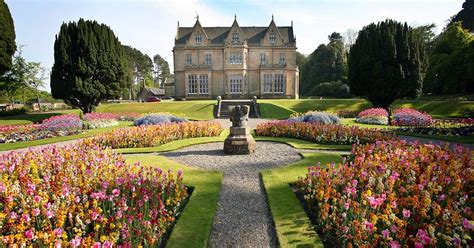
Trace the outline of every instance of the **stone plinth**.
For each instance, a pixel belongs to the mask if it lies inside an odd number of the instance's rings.
[[[256,143],[254,139],[250,134],[250,127],[230,127],[230,134],[226,139],[224,143],[224,153],[229,154],[250,154],[255,151]]]

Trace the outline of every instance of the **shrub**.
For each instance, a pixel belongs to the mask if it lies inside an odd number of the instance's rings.
[[[317,85],[313,87],[310,91],[310,95],[323,96],[345,98],[351,97],[350,90],[349,86],[339,81],[334,82],[334,81],[330,82],[324,82]]]
[[[473,164],[468,150],[458,146],[453,150],[435,145],[408,144],[403,141],[389,141],[359,146],[353,150],[353,159],[337,166],[333,165],[310,167],[306,176],[298,181],[296,188],[303,196],[309,210],[314,216],[316,228],[325,242],[331,247],[428,247],[471,246],[474,226],[470,221],[474,217],[472,209]]]
[[[335,144],[344,145],[360,143],[370,143],[379,140],[386,140],[394,138],[393,134],[374,129],[361,128],[357,126],[330,125],[315,123],[294,122],[288,121],[273,121],[271,122],[261,123],[257,125],[256,134],[262,136],[285,137],[301,139],[322,144]]]
[[[13,116],[17,115],[26,114],[27,110],[26,108],[22,107],[23,108],[18,108],[10,110],[4,111],[0,111],[0,116]]]
[[[429,114],[418,111],[413,109],[407,108],[399,108],[401,109],[396,109],[393,113],[393,125],[402,126],[426,126],[430,125],[432,121],[432,117]]]
[[[173,115],[156,113],[158,114],[150,114],[139,118],[134,121],[134,126],[151,125],[157,125],[169,123],[175,123],[184,122],[188,121],[184,118],[178,117]]]
[[[466,118],[474,118],[474,108],[472,107],[462,107],[460,110],[461,117],[462,116]]]
[[[174,175],[170,170],[166,173],[157,168],[140,166],[140,164],[127,165],[123,157],[89,143],[83,143],[77,145],[59,148],[54,146],[23,152],[16,152],[0,155],[1,173],[3,179],[0,183],[0,196],[2,200],[0,218],[2,224],[0,246],[43,247],[79,247],[118,247],[158,246],[179,214],[179,209],[187,195],[187,189],[183,184],[181,171]]]
[[[357,117],[358,113],[359,113],[358,111],[344,110],[340,110],[336,112],[337,116],[341,117],[342,118],[353,118]]]
[[[369,124],[388,125],[388,113],[385,109],[381,108],[372,108],[361,111],[356,118],[356,122],[361,123]]]
[[[79,116],[72,114],[66,114],[68,115],[64,115],[54,116],[47,119],[43,120],[42,124],[42,128],[45,129],[52,131],[76,131],[81,130],[83,125],[82,121],[79,117]]]
[[[312,123],[329,124],[340,124],[340,120],[338,116],[337,115],[322,111],[310,111],[303,114],[299,114],[293,115],[288,119],[289,121],[298,122],[308,122]]]
[[[117,129],[107,133],[90,138],[91,142],[114,148],[131,148],[150,147],[156,145],[160,145],[175,140],[190,138],[201,137],[218,136],[222,130],[222,129],[218,121],[198,121],[194,122],[169,123],[160,125],[140,126]]]

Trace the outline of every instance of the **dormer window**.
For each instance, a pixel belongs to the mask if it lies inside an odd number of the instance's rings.
[[[275,44],[276,42],[276,34],[274,33],[270,33],[269,38],[269,43],[271,44]]]
[[[202,38],[201,34],[195,34],[195,43],[202,43]]]
[[[234,33],[232,37],[232,43],[239,43],[240,42],[240,38],[238,33]]]

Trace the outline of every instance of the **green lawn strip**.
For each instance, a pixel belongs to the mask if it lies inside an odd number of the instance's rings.
[[[415,137],[432,139],[450,142],[463,143],[470,144],[474,144],[474,136],[454,136],[436,135],[432,135],[420,134],[405,132],[396,131],[395,133],[398,135],[408,136]]]
[[[39,123],[43,120],[53,116],[64,114],[69,114],[73,113],[75,114],[79,114],[80,110],[74,109],[70,109],[72,110],[61,110],[49,112],[35,113],[28,113],[19,115],[9,116],[1,116],[0,119],[0,125],[19,125],[28,124]]]
[[[386,129],[391,129],[398,128],[395,126],[381,125],[369,124],[359,123],[355,122],[355,118],[341,118],[341,124],[349,126],[358,126],[362,128],[367,128]]]
[[[289,184],[297,181],[298,177],[303,177],[307,171],[307,167],[316,165],[318,161],[324,164],[341,161],[341,156],[334,154],[308,153],[303,153],[304,159],[288,166],[269,170],[262,171],[262,178],[267,195],[270,209],[275,225],[278,240],[281,247],[323,247],[323,243],[315,231],[299,200],[290,188]]]
[[[151,113],[156,112],[167,112],[180,115],[183,115],[187,118],[195,120],[208,120],[213,119],[213,108],[215,103],[216,105],[216,100],[203,100],[201,101],[173,101],[161,102],[139,103],[131,103],[109,104],[103,104],[97,107],[97,112],[108,112],[112,113],[125,112]]]
[[[184,184],[195,188],[182,214],[179,218],[175,226],[167,243],[167,247],[207,247],[214,218],[216,211],[219,194],[223,176],[222,172],[202,170],[181,165],[162,156],[150,155],[125,155],[127,162],[132,163],[140,162],[144,165],[158,167],[164,170],[171,170],[175,172],[178,170],[183,170]]]
[[[44,145],[71,140],[84,138],[107,132],[117,128],[129,126],[133,123],[130,122],[119,122],[118,126],[109,127],[97,129],[88,130],[80,134],[65,136],[56,137],[44,139],[29,141],[25,142],[5,143],[0,144],[0,151],[11,150],[30,147],[33,146]]]
[[[402,107],[407,108],[412,108],[426,112],[436,118],[461,117],[460,110],[464,107],[474,108],[474,101],[437,101],[415,100],[398,100],[393,103],[392,108],[398,108]]]
[[[352,147],[352,145],[335,145],[319,144],[308,141],[298,139],[281,137],[258,136],[257,136],[255,136],[255,140],[258,141],[266,141],[275,142],[286,143],[296,149],[320,150],[350,150]]]
[[[259,103],[259,107],[260,113],[262,118],[267,119],[285,119],[292,115],[292,114],[296,112],[292,110],[285,107],[270,103],[268,103],[262,102],[264,103]]]

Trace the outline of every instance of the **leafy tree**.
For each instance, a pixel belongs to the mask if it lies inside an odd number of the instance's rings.
[[[346,79],[347,68],[344,53],[344,48],[343,39],[340,34],[336,32],[328,36],[330,42],[327,45],[323,44],[319,45],[317,49],[308,57],[307,62],[302,69],[300,91],[302,95],[306,95],[310,92],[312,88],[321,83],[333,81],[345,81]]]
[[[474,93],[473,84],[474,77],[471,76],[474,70],[472,55],[472,48],[474,41],[473,36],[466,30],[462,26],[461,22],[456,22],[448,25],[438,37],[434,40],[432,50],[429,57],[430,65],[425,80],[424,91],[437,94],[470,93]]]
[[[13,61],[11,69],[4,74],[4,75],[0,77],[0,92],[8,98],[12,102],[15,100],[14,97],[20,91],[25,89],[27,85],[28,63],[23,57],[22,54],[21,45],[18,53],[13,57]]]
[[[355,43],[350,49],[348,65],[349,65],[349,78],[351,93],[364,97],[368,100],[376,107],[380,107],[388,109],[392,102],[399,98],[408,97],[417,97],[421,94],[422,84],[423,64],[424,50],[423,45],[415,36],[413,31],[406,23],[402,24],[392,20],[386,20],[377,24],[373,23],[365,27],[361,30]]]
[[[348,53],[350,48],[355,42],[357,38],[358,34],[358,31],[353,29],[348,29],[344,32],[343,37],[343,39],[345,52],[347,52]]]
[[[8,7],[4,0],[0,0],[0,77],[6,72],[12,68],[12,57],[15,53],[16,49],[14,23]]]
[[[296,64],[300,69],[300,70],[304,67],[307,62],[308,58],[303,54],[297,51],[296,54]]]
[[[56,37],[54,47],[54,63],[51,75],[51,92],[54,98],[62,99],[67,103],[79,108],[85,113],[89,113],[103,100],[119,97],[124,86],[125,73],[123,47],[118,39],[113,32],[108,26],[92,21],[81,19],[77,22],[62,23],[59,34]]]
[[[41,104],[40,100],[41,96],[41,92],[40,88],[45,86],[45,80],[47,79],[46,72],[47,72],[45,68],[41,67],[41,64],[38,62],[28,62],[28,68],[26,76],[26,82],[27,84],[31,89],[32,90],[37,102],[39,111],[41,111]]]
[[[161,86],[170,75],[170,70],[168,62],[158,54],[156,54],[153,58],[154,63],[155,83]]]
[[[474,32],[474,0],[467,0],[463,3],[462,8],[463,8],[452,20],[453,24],[455,22],[462,22],[462,25],[464,29],[468,29],[470,32]]]
[[[132,97],[136,97],[135,96],[138,89],[147,85],[153,85],[153,74],[152,76],[153,68],[153,63],[151,59],[148,55],[144,54],[140,51],[130,46],[123,46],[125,54],[126,75],[127,81],[127,90]]]

